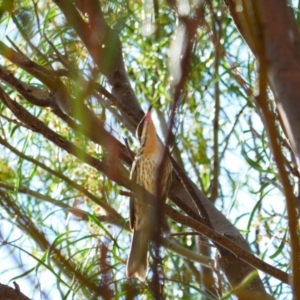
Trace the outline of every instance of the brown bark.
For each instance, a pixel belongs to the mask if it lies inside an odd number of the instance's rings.
[[[262,112],[267,130],[271,148],[277,165],[279,174],[283,187],[287,203],[288,223],[292,253],[291,255],[292,275],[291,280],[295,298],[300,299],[300,265],[299,256],[300,250],[298,233],[297,229],[298,225],[298,221],[296,213],[296,200],[290,183],[289,174],[287,173],[282,152],[280,148],[274,117],[270,115],[267,102],[266,87],[268,81],[275,98],[279,119],[282,125],[283,129],[296,156],[300,159],[300,120],[299,116],[300,106],[300,92],[299,88],[300,76],[300,39],[296,21],[291,8],[288,4],[286,0],[279,0],[275,3],[271,0],[266,0],[262,1],[256,0],[248,1],[224,0],[237,27],[257,59],[259,67],[259,94],[256,101]]]
[[[107,76],[109,82],[114,89],[119,79],[122,87],[126,86],[128,90],[127,94],[122,93],[118,93],[118,89],[114,90],[115,95],[120,101],[124,100],[124,95],[131,96],[126,98],[126,103],[131,111],[131,115],[141,116],[141,110],[132,91],[126,72],[123,72],[124,68],[124,63],[122,57],[122,52],[121,45],[118,41],[116,44],[118,49],[115,53],[115,57],[108,69],[104,72]],[[213,228],[218,232],[224,235],[228,236],[244,249],[250,252],[250,248],[239,232],[211,203],[196,187],[194,187],[197,192],[205,211],[201,211],[205,216],[207,211],[210,219],[205,221],[211,222]],[[234,288],[245,276],[255,269],[233,255],[228,260],[228,254],[220,259],[223,269],[230,283]],[[78,30],[79,26],[74,20],[75,10],[72,14],[68,1],[62,1],[54,0],[64,13],[69,23],[76,31],[85,44],[87,48],[94,60],[100,67],[101,63],[100,57],[93,56],[96,47],[101,56],[101,44],[96,45],[87,40],[83,31]],[[100,9],[92,0],[93,10],[92,14],[91,7],[85,8],[90,14],[91,20],[97,20],[102,25],[94,28],[94,37],[97,36],[97,39],[104,42],[106,38],[110,37],[109,32],[112,34],[103,17]],[[240,299],[252,299],[253,296],[269,298],[259,277],[257,277],[241,294]],[[189,198],[192,206],[196,213],[199,209],[195,207],[191,198],[186,192],[185,188],[182,184],[177,187],[176,195],[181,195],[181,201],[186,203]],[[224,252],[223,248],[218,246],[220,251]],[[77,1],[77,4],[82,4],[82,1]],[[79,28],[84,28],[83,23]],[[117,73],[116,70],[123,70]],[[82,10],[84,6],[79,6]],[[98,11],[98,14],[93,13]]]
[[[113,94],[123,106],[122,108],[124,116],[132,122],[132,119],[136,121],[143,116],[143,112],[141,109],[128,78],[123,59],[121,43],[117,32],[111,29],[107,24],[103,16],[100,5],[100,2],[96,0],[86,1],[79,0],[75,1],[77,8],[88,15],[88,23],[83,21],[72,1],[68,0],[54,0],[65,16],[68,23],[77,33],[86,47],[94,61],[100,69],[98,70],[106,76],[109,84],[111,85]]]
[[[291,8],[287,4],[286,0],[278,0],[275,5],[273,0],[260,1],[254,0],[248,1],[224,0],[228,7],[231,15],[238,29],[255,56],[258,58],[260,54],[259,48],[261,43],[264,43],[267,58],[269,82],[276,101],[278,110],[282,119],[286,132],[292,147],[300,160],[300,120],[299,116],[300,106],[300,92],[299,88],[300,76],[300,44],[299,33],[294,15]],[[258,18],[259,16],[262,20],[263,27],[261,27]]]
[[[16,288],[14,289],[6,285],[0,283],[0,299],[3,300],[12,300],[10,299],[19,300],[30,300],[30,298],[29,298],[22,293],[21,292],[17,284],[15,282],[15,286]]]
[[[234,243],[248,252],[251,253],[250,247],[238,230],[230,223],[222,213],[218,211],[209,199],[193,184],[195,190],[205,209],[213,229],[218,233],[225,237],[229,238]],[[215,243],[220,253],[219,263],[227,278],[232,287],[236,286],[249,274],[255,269],[252,266],[238,258],[238,255],[234,255],[235,251],[231,248],[234,251],[230,252],[220,245],[221,244]],[[261,280],[258,277],[250,283],[243,291],[237,294],[238,299],[254,299],[254,294],[256,299],[272,299],[272,297],[267,294]],[[178,197],[185,203],[192,207],[193,207],[192,201],[182,185],[173,184],[171,194],[171,198],[176,195]],[[211,234],[204,234],[209,238],[217,242],[217,239],[212,238]]]
[[[283,282],[288,283],[288,278],[287,274],[273,267],[254,257],[250,252],[247,244],[237,230],[229,223],[227,219],[218,212],[213,205],[191,182],[186,190],[187,183],[182,184],[179,180],[174,180],[171,189],[170,197],[185,213],[198,221],[183,216],[179,213],[166,207],[166,213],[177,222],[192,228],[214,241],[221,253],[223,253],[226,259],[222,260],[222,255],[219,260],[225,270],[227,266],[229,267],[227,276],[233,280],[236,278],[235,285],[247,275],[254,270],[251,265],[275,277]],[[87,163],[106,175],[112,180],[123,186],[135,191],[138,195],[141,191],[129,181],[128,176],[124,177],[122,174],[112,177],[109,166],[84,153],[73,145],[51,130],[42,122],[32,115],[25,109],[2,91],[0,95],[4,104],[10,108],[17,118],[33,130],[42,134],[58,146]],[[99,204],[105,208],[110,215],[116,217],[113,222],[116,222],[118,217],[110,206]],[[199,215],[198,210],[207,212],[205,217]],[[193,200],[188,192],[189,188],[193,190]],[[198,208],[195,208],[194,199],[200,204]],[[214,220],[215,223],[210,224],[209,220]],[[260,293],[255,293],[253,287],[251,292],[260,295]],[[255,288],[258,288],[256,283]],[[184,177],[182,173],[180,176]],[[233,257],[231,253],[235,254]]]
[[[116,33],[109,28],[104,19],[99,5],[99,1],[75,1],[78,8],[89,15],[89,19],[88,23],[84,22],[73,4],[74,1],[64,0],[65,1],[56,0],[54,1],[65,15],[69,25],[74,28],[102,73],[106,76],[113,89],[113,94],[120,103],[120,110],[130,124],[136,124],[139,119],[143,115],[128,78],[123,61],[121,44]],[[172,185],[171,195],[171,199],[176,196],[184,203],[186,203],[192,208],[193,214],[197,219],[201,220],[203,215],[208,218],[205,222],[211,225],[214,230],[235,243],[248,252],[250,252],[249,246],[238,231],[213,205],[196,186],[192,185],[197,198],[201,204],[196,208],[193,200],[182,182],[178,182]],[[241,260],[216,242],[220,255],[220,263],[231,285],[234,287],[240,283],[254,268]],[[39,132],[58,146],[75,155],[81,150],[75,149],[71,144],[25,113],[18,104],[10,101],[1,90],[1,94],[3,102],[22,118],[24,123],[28,122],[33,125],[32,130]],[[266,299],[271,298],[266,292],[261,280],[258,277],[241,292],[236,295],[241,299],[260,299]],[[119,158],[126,161],[123,145],[115,141],[108,133],[104,131],[102,124],[95,119],[91,128],[101,128],[101,134],[105,134],[107,138],[99,140],[108,151],[112,146],[107,141],[112,141],[114,150],[113,153],[120,153]],[[60,88],[60,92],[65,89],[61,82],[54,77],[50,78],[47,73],[41,80],[51,90],[56,91],[55,86],[49,81],[54,80]],[[93,157],[88,157],[90,162],[96,167],[104,173],[110,174],[109,168],[101,162],[96,162]],[[118,177],[111,173],[110,179],[122,184],[127,185]],[[54,93],[54,97],[67,99],[68,101],[72,101],[68,94],[60,95]],[[33,70],[34,66],[22,66],[29,72]],[[111,57],[105,65],[103,63],[107,56]],[[110,40],[112,36],[115,43],[112,47]],[[117,46],[113,51],[109,51],[113,46]],[[198,209],[202,206],[201,211],[199,215]],[[213,237],[208,235],[208,239]]]

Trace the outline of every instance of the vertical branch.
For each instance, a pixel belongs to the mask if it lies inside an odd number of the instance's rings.
[[[287,204],[288,220],[288,224],[291,242],[292,270],[292,285],[295,299],[300,299],[300,260],[299,262],[300,248],[297,230],[298,222],[296,214],[296,202],[292,187],[290,183],[289,176],[285,166],[285,161],[279,142],[275,121],[269,107],[267,94],[268,74],[268,62],[265,48],[266,34],[266,29],[262,20],[263,17],[261,11],[255,1],[255,14],[262,30],[260,32],[261,36],[257,45],[258,51],[257,56],[259,67],[258,79],[259,81],[259,93],[256,100],[264,116],[266,128],[268,135],[270,144],[282,183]]]
[[[214,72],[214,79],[215,83],[214,87],[215,109],[215,114],[213,122],[213,159],[212,174],[211,191],[210,200],[214,203],[218,197],[219,181],[220,164],[219,153],[219,125],[220,103],[220,89],[218,77],[219,77],[219,69],[221,57],[220,39],[222,35],[222,28],[223,10],[219,19],[213,11],[211,11],[212,15],[213,25],[212,27],[213,31],[214,45],[215,49]]]
[[[183,43],[181,51],[178,57],[177,57],[172,61],[176,63],[176,59],[180,61],[179,68],[177,71],[179,74],[173,74],[173,77],[178,77],[178,80],[173,88],[172,95],[173,100],[172,105],[170,117],[168,126],[169,128],[166,138],[166,147],[163,159],[164,160],[168,154],[168,150],[167,147],[171,145],[172,131],[175,122],[175,118],[176,110],[182,98],[186,82],[188,78],[189,71],[192,58],[194,43],[197,30],[203,21],[204,8],[202,2],[200,2],[194,13],[193,17],[180,17],[181,25],[184,29],[184,37],[182,43]],[[185,174],[178,165],[176,161],[170,156],[172,163],[173,167],[176,173],[181,180],[185,188],[190,195],[193,202],[195,206],[198,210],[199,216],[205,214],[204,207],[200,202],[192,187],[191,187],[187,178]]]
[[[203,3],[200,3],[196,9],[193,16],[179,16],[180,23],[178,35],[179,44],[173,45],[175,48],[179,47],[179,55],[173,58],[172,63],[176,64],[174,73],[172,75],[174,79],[174,84],[172,92],[172,96],[173,100],[166,138],[166,145],[160,165],[158,169],[158,177],[156,183],[156,195],[160,195],[159,188],[160,190],[160,184],[163,180],[163,172],[164,164],[167,159],[169,154],[168,147],[171,143],[172,137],[172,132],[175,122],[176,111],[182,98],[183,93],[186,81],[187,81],[191,62],[195,37],[199,25],[203,19]],[[153,280],[156,286],[160,288],[158,266],[158,262],[161,261],[160,256],[160,240],[158,233],[155,239],[155,264]],[[163,211],[164,205],[163,201],[156,201],[157,228],[162,228],[164,215]],[[175,60],[179,59],[179,63]]]
[[[215,64],[214,62],[215,75],[214,76],[216,81],[215,84],[215,113],[213,123],[213,167],[212,174],[211,191],[210,200],[214,203],[218,197],[219,181],[219,172],[220,168],[219,159],[219,124],[220,102],[220,93],[219,82],[217,78],[218,76],[219,70],[220,56],[216,48]]]

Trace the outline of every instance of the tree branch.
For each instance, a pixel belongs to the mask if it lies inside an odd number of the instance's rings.
[[[2,300],[8,300],[12,299],[17,300],[30,300],[30,298],[29,298],[22,293],[21,292],[20,290],[16,288],[14,289],[6,285],[0,283],[0,296]]]

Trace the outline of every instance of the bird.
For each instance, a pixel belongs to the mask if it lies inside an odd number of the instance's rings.
[[[147,191],[155,196],[157,200],[165,202],[168,193],[171,177],[172,165],[170,160],[167,155],[163,163],[162,163],[165,147],[158,137],[156,131],[151,115],[152,106],[151,105],[138,125],[136,131],[136,136],[140,143],[140,147],[134,159],[130,174],[130,179],[140,186],[144,187]],[[135,277],[142,281],[146,278],[148,270],[148,247],[151,239],[157,226],[156,209],[154,205],[149,204],[138,197],[130,197],[129,213],[130,227],[133,233],[129,255],[127,262],[126,272],[127,278]],[[163,227],[167,227],[167,223],[164,217],[161,223]],[[157,181],[158,177],[161,179],[158,187]],[[160,177],[158,173],[160,171]],[[158,196],[156,194],[158,190]]]

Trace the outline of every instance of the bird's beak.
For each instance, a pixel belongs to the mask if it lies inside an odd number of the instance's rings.
[[[151,111],[153,106],[151,105],[150,105],[146,113],[145,117],[145,121],[148,122],[151,116]]]

